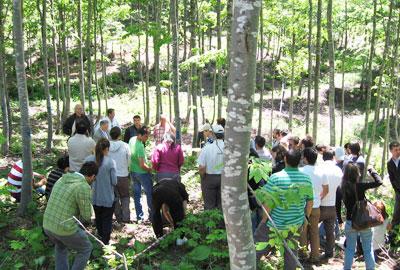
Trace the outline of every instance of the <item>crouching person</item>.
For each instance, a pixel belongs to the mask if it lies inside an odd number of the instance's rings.
[[[154,232],[157,238],[163,236],[163,220],[166,220],[171,227],[175,229],[184,218],[187,204],[188,200],[188,194],[183,184],[177,181],[170,181],[169,179],[161,180],[161,181],[153,187],[152,199],[153,209],[153,213],[152,224]]]
[[[92,245],[86,234],[77,224],[73,217],[74,215],[84,221],[90,221],[92,212],[91,199],[91,191],[90,184],[93,183],[98,172],[98,167],[95,162],[85,162],[79,172],[65,174],[62,178],[57,181],[54,186],[44,214],[43,223],[43,227],[50,240],[55,244],[55,269],[69,269],[68,258],[68,249],[75,251],[76,255],[71,269],[77,270],[85,268],[92,250]]]

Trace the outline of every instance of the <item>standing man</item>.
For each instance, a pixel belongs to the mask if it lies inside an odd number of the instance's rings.
[[[224,134],[224,128],[220,125],[213,125],[212,128],[216,138],[216,140],[211,144],[206,145],[201,151],[198,159],[199,171],[201,178],[201,186],[204,202],[204,209],[207,210],[218,208],[221,209],[221,175],[223,167]]]
[[[85,123],[79,120],[76,125],[76,134],[69,139],[67,143],[68,148],[69,158],[70,171],[75,172],[79,172],[83,163],[84,163],[85,158],[94,153],[95,148],[96,144],[92,138],[87,136],[87,127]]]
[[[200,147],[203,148],[205,145],[213,143],[213,134],[211,125],[209,123],[205,123],[200,129],[200,133],[202,133],[202,136],[199,136]],[[203,138],[200,138],[201,137]]]
[[[106,120],[101,120],[100,122],[100,126],[95,132],[93,136],[93,138],[96,142],[100,140],[102,138],[106,138],[104,139],[110,140],[109,129],[109,122]]]
[[[89,119],[85,114],[85,113],[81,104],[77,104],[74,109],[74,114],[73,114],[66,119],[63,125],[63,133],[69,136],[73,136],[75,133],[76,128],[76,124],[78,121],[82,121],[85,125],[89,134],[91,134],[91,124]]]
[[[101,119],[99,122],[100,123],[101,120],[106,120],[108,123],[108,130],[106,131],[110,132],[110,130],[114,127],[120,127],[120,126],[115,116],[115,110],[111,108],[107,110],[107,116]],[[96,130],[98,130],[100,128],[100,124],[98,124],[95,129]]]
[[[155,145],[161,144],[165,133],[170,133],[174,135],[175,137],[176,133],[176,129],[173,125],[173,124],[169,122],[169,121],[165,115],[161,115],[160,118],[160,123],[155,126],[153,131],[153,135],[155,140]]]
[[[75,258],[71,269],[85,269],[92,250],[92,245],[87,236],[84,230],[81,229],[73,218],[73,216],[78,217],[85,221],[90,221],[92,213],[91,196],[91,191],[90,184],[93,183],[98,172],[98,168],[95,162],[85,162],[79,172],[65,174],[62,178],[58,180],[54,186],[43,217],[43,227],[50,240],[55,244],[55,269],[69,269],[68,256],[68,249],[73,249],[76,253]]]
[[[129,143],[129,141],[132,137],[137,136],[138,129],[139,130],[142,126],[141,122],[141,118],[139,115],[135,115],[133,118],[133,120],[134,124],[127,128],[124,135],[124,141],[125,143]]]
[[[282,206],[270,205],[267,202],[264,206],[270,215],[276,225],[278,230],[287,230],[293,227],[298,228],[298,231],[301,231],[306,217],[310,217],[313,203],[313,192],[310,177],[299,171],[298,167],[301,159],[301,152],[297,150],[289,150],[285,155],[284,159],[285,163],[285,169],[272,175],[269,179],[267,183],[263,188],[267,193],[276,194],[276,188],[286,191],[290,190],[292,185],[300,185],[303,190],[304,197],[299,198],[299,202],[290,204],[288,208]],[[255,242],[268,242],[273,228],[272,223],[264,216],[255,233]],[[285,248],[284,257],[284,269],[288,270],[292,270],[296,269],[296,262]],[[259,260],[263,254],[267,253],[270,249],[266,249],[257,251],[257,259]],[[297,256],[298,248],[292,250],[296,257]],[[293,235],[289,235],[288,239],[293,238]]]
[[[392,228],[395,229],[399,226],[400,222],[400,165],[400,143],[396,141],[389,144],[389,149],[391,153],[392,157],[387,163],[387,167],[390,181],[395,192],[395,202],[392,221]],[[395,244],[395,240],[398,236],[393,234],[390,236],[391,244]]]
[[[141,190],[143,185],[146,196],[149,213],[149,220],[152,216],[152,194],[153,188],[152,177],[151,173],[152,169],[147,163],[147,157],[145,151],[144,145],[148,139],[149,133],[147,128],[143,126],[137,132],[137,136],[131,138],[129,144],[130,149],[131,153],[131,165],[130,167],[132,180],[133,182],[134,200],[137,219],[138,222],[143,221],[144,216],[141,203],[140,201],[141,197]]]

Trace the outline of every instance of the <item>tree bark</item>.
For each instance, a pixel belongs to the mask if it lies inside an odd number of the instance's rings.
[[[347,15],[347,11],[348,13],[347,6],[347,0],[345,0],[345,33],[344,50],[342,64],[342,82],[341,101],[341,126],[340,141],[340,145],[343,145],[344,135],[344,116],[345,90],[345,83],[344,85],[345,77],[345,64],[347,51],[348,41],[348,34]]]
[[[231,29],[232,35],[230,57],[231,61],[228,84],[228,97],[227,120],[225,134],[224,165],[221,187],[222,204],[228,239],[230,259],[230,266],[231,270],[242,269],[256,269],[255,250],[252,234],[247,192],[247,175],[250,133],[252,128],[252,118],[255,81],[257,34],[261,4],[261,0],[236,0],[234,4],[233,20]]]
[[[91,52],[91,48],[92,44],[91,40],[92,18],[92,8],[93,10],[92,0],[88,0],[88,5],[87,10],[88,8],[87,21],[86,43],[85,47],[86,51],[87,71],[87,89],[89,104],[89,117],[91,125],[93,125],[93,110],[92,83],[92,69]],[[91,130],[93,131],[93,127]]]
[[[10,137],[9,132],[10,132],[9,128],[10,122],[9,124],[9,119],[7,107],[6,86],[5,58],[5,47],[4,43],[5,39],[4,34],[5,19],[6,17],[4,13],[4,1],[0,1],[0,97],[1,101],[2,121],[3,125],[2,132],[4,143],[1,145],[2,153],[5,157],[9,152],[9,147]]]
[[[106,108],[106,112],[108,109],[108,97],[107,82],[107,78],[106,63],[104,59],[104,55],[106,54],[105,45],[104,47],[103,28],[103,23],[102,14],[100,14],[100,30],[100,35],[101,49],[101,53],[102,73],[102,84],[104,97]]]
[[[82,36],[82,8],[81,3],[82,5],[82,0],[77,0],[78,4],[77,10],[78,14],[77,19],[77,34],[78,32],[77,41],[79,53],[79,79],[80,97],[81,103],[83,107],[83,110],[85,110],[85,104],[84,73],[84,64],[83,57]]]
[[[145,52],[146,72],[146,104],[145,125],[148,125],[150,122],[150,97],[149,92],[150,76],[149,57],[149,36],[147,31],[146,30],[145,37]],[[146,10],[147,8],[146,17],[146,25],[148,25],[149,21],[149,8],[147,5]]]
[[[264,41],[263,20],[263,8],[261,5],[260,12],[260,70],[261,86],[260,90],[259,109],[259,115],[258,128],[257,135],[261,136],[262,130],[262,117],[263,113],[264,85],[264,58],[263,60],[264,54],[263,50],[264,48]]]
[[[312,63],[313,58],[312,55],[312,39],[313,17],[313,1],[309,0],[308,19],[308,72],[308,86],[307,91],[306,112],[306,134],[309,134],[310,114],[311,93],[312,87],[312,72],[313,68]]]
[[[59,134],[61,127],[61,120],[60,99],[60,80],[59,76],[58,59],[57,45],[56,40],[57,32],[55,24],[53,23],[51,28],[52,32],[52,36],[53,56],[54,60],[55,78],[56,100],[56,109],[55,134]],[[51,18],[54,23],[55,16],[54,18],[54,5],[53,0],[51,0]]]
[[[288,127],[289,131],[292,131],[293,123],[293,113],[294,97],[295,77],[295,73],[294,75],[295,69],[295,54],[296,36],[293,28],[291,48],[291,67],[290,92],[289,111],[289,122]]]
[[[192,97],[193,124],[193,128],[192,147],[196,147],[197,142],[198,124],[198,119],[197,96],[197,91],[196,80],[193,79],[198,76],[197,75],[197,70],[194,64],[192,64],[190,68],[190,72],[191,76],[190,78]],[[190,56],[194,56],[193,51],[196,47],[196,38],[195,34],[196,24],[196,0],[190,0],[190,19],[191,17],[190,32],[191,36],[190,37]]]
[[[162,100],[160,86],[160,55],[159,36],[158,31],[153,37],[154,59],[155,80],[156,92],[156,122],[158,123],[160,119],[160,115],[162,114]],[[154,15],[155,19],[155,24],[159,27],[161,27],[160,22],[159,16],[160,10],[160,4],[159,0],[153,0]]]
[[[93,37],[94,53],[93,51],[94,59],[94,79],[96,91],[97,100],[98,106],[97,121],[100,121],[102,113],[101,103],[100,86],[99,88],[97,69],[97,29],[98,13],[97,0],[93,0],[93,6],[94,6],[93,10],[94,16],[93,20],[94,24],[93,31]]]
[[[330,135],[330,145],[336,145],[336,140],[335,131],[336,133],[335,124],[335,75],[334,42],[333,38],[332,19],[332,5],[333,0],[328,0],[327,13],[327,19],[328,41],[328,46],[329,68],[329,101]]]
[[[68,116],[70,112],[71,89],[70,78],[69,54],[68,53],[66,37],[67,35],[66,29],[65,14],[64,15],[65,9],[65,3],[64,5],[59,7],[60,16],[61,20],[62,44],[62,48],[64,61],[65,69],[65,108],[63,108],[63,114],[62,121],[64,121]]]
[[[218,67],[217,78],[217,83],[218,103],[218,108],[217,117],[220,118],[222,117],[222,79],[223,81],[222,74],[222,65]],[[217,48],[219,51],[222,47],[221,30],[221,0],[217,0],[217,5],[216,9],[217,17]]]
[[[322,0],[318,0],[317,13],[317,27],[316,48],[316,63],[315,67],[314,88],[314,101],[313,122],[313,135],[314,141],[317,141],[318,122],[319,106],[319,81],[320,73],[321,51],[321,26],[322,4]]]

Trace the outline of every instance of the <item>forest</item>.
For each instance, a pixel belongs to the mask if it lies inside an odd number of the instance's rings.
[[[116,0],[0,0],[0,88],[1,110],[0,133],[0,269],[69,269],[68,259],[73,269],[394,269],[400,269],[400,173],[397,168],[400,157],[399,131],[400,87],[400,0]],[[65,255],[66,266],[60,264],[60,240],[54,240],[55,230],[48,233],[49,213],[73,197],[55,189],[78,173],[87,180],[77,194],[89,188],[93,201],[90,205],[91,218],[85,222],[78,217],[79,211],[67,220],[81,232],[92,248],[82,268],[77,263],[80,252],[64,242],[63,246],[76,251]],[[155,222],[156,190],[162,186],[159,153],[164,153],[169,141],[181,151],[184,160],[170,166],[177,166],[179,187],[184,189],[183,217],[178,223],[172,206],[164,202],[161,207],[161,235],[157,233]],[[106,196],[112,197],[112,207],[95,204],[108,158],[116,141],[124,141],[129,155],[126,167],[128,176],[119,174],[124,164],[114,159],[114,182]],[[361,200],[377,211],[382,220],[361,230],[355,229],[355,215],[347,194],[355,195],[354,206]],[[72,151],[73,138],[82,133],[93,144],[76,169],[72,167],[76,159]],[[307,186],[294,182],[283,189],[278,179],[292,167],[306,175],[312,191],[310,196]],[[301,205],[302,222],[281,230],[278,210],[293,213],[296,206]],[[63,156],[70,159],[54,188],[53,197],[38,190],[47,185]],[[207,208],[206,180],[218,178],[217,206]],[[335,239],[331,240],[323,214],[325,206],[334,212]],[[99,227],[99,212],[110,210],[108,239]],[[333,168],[324,170],[331,159],[341,165],[340,180],[332,190]],[[126,191],[128,220],[120,221],[115,204],[123,208],[122,190]],[[321,204],[340,188],[343,198],[328,206]],[[380,247],[371,251],[378,228],[385,239]],[[256,235],[263,223],[269,231],[267,240],[259,241]],[[318,173],[327,181],[316,193]],[[84,142],[76,142],[76,152],[83,151]],[[306,167],[315,167],[316,172],[307,177]],[[146,173],[150,178],[150,188],[141,177]],[[260,259],[258,254],[266,248],[272,250]],[[334,241],[333,253],[329,253],[329,241]],[[125,176],[125,187],[117,187]],[[88,120],[84,126],[76,117]],[[351,170],[355,170],[355,181],[351,180]],[[276,169],[279,164],[286,168]]]

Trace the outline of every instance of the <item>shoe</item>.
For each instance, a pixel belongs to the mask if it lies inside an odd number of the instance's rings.
[[[322,261],[330,261],[328,260],[334,257],[333,254],[326,254],[326,253],[322,256],[321,256],[319,260]]]

